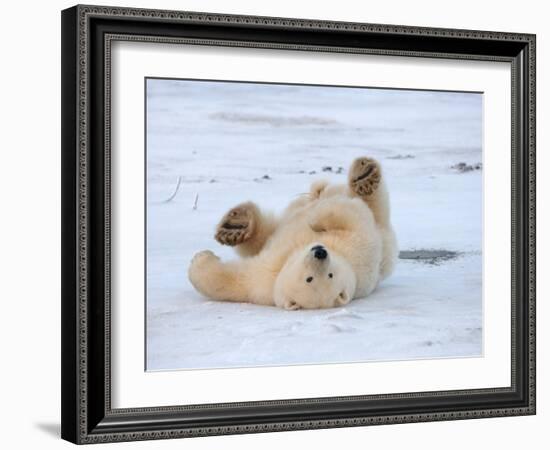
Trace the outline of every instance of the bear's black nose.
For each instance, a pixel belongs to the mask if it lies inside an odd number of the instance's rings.
[[[328,254],[324,247],[320,245],[316,245],[318,246],[314,246],[311,250],[314,252],[314,256],[317,260],[318,259],[322,260],[327,258]]]

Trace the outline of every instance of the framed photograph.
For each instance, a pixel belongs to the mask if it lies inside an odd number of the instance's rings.
[[[62,12],[62,437],[76,444],[535,414],[535,35],[524,34],[75,5]]]

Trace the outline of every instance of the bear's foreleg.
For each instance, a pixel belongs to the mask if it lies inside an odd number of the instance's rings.
[[[261,211],[257,205],[251,202],[246,202],[235,207],[228,211],[223,217],[216,229],[215,239],[223,245],[233,246],[239,254],[244,257],[252,256],[258,254],[261,250],[266,242],[275,230],[278,224],[276,219],[272,214]]]
[[[248,293],[244,282],[244,278],[238,264],[224,263],[212,251],[203,251],[196,254],[193,258],[190,265],[188,273],[189,279],[194,287],[203,295],[212,299],[219,300],[242,302],[248,301]]]
[[[275,278],[273,271],[255,258],[248,258],[236,261],[224,262],[211,251],[203,251],[198,253],[193,257],[188,272],[189,279],[194,287],[203,295],[214,300],[240,302],[268,305],[273,305],[273,286]]]

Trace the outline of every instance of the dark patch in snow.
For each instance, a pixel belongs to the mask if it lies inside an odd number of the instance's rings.
[[[257,182],[261,182],[266,180],[270,180],[272,179],[269,175],[265,174],[267,175],[264,175],[260,178],[255,178],[254,181]]]
[[[310,171],[309,174],[311,175],[316,174],[316,171],[312,170],[314,171]]]
[[[482,163],[478,163],[470,165],[465,163],[466,162],[461,162],[452,166],[451,165],[451,169],[454,169],[461,173],[465,173],[467,172],[481,170],[482,168]]]
[[[421,249],[419,250],[414,250],[402,251],[398,254],[400,259],[414,260],[426,263],[436,265],[444,261],[451,260],[456,258],[461,254],[458,252],[446,250],[431,250]]]
[[[323,166],[322,169],[323,172],[329,172],[339,174],[343,173],[343,167],[340,166],[336,168],[334,168],[331,166]]]

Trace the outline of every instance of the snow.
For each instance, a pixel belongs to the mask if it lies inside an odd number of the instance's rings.
[[[482,161],[482,94],[185,81],[151,79],[147,81],[147,237],[146,370],[162,370],[372,361],[449,357],[479,357],[482,352],[482,169],[462,173],[451,167],[461,162],[474,165]],[[210,301],[194,291],[187,278],[188,263],[196,252],[209,248],[224,259],[237,258],[232,249],[218,244],[213,238],[215,225],[228,208],[248,199],[267,209],[280,212],[296,195],[307,191],[311,182],[321,177],[343,184],[351,160],[365,154],[381,161],[391,194],[392,218],[401,250],[430,249],[458,252],[457,258],[432,263],[400,259],[393,275],[383,282],[372,295],[337,309],[310,311],[286,311],[272,307]],[[181,183],[174,200],[166,201],[174,192],[180,178]]]

